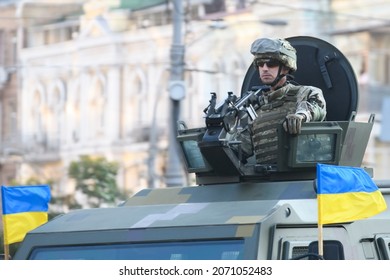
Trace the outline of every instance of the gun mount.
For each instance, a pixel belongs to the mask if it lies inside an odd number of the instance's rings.
[[[197,174],[197,184],[235,182],[256,180],[261,181],[266,180],[277,181],[314,179],[316,175],[316,163],[322,163],[340,165],[356,166],[360,167],[374,122],[374,115],[371,115],[367,123],[355,122],[355,113],[350,121],[332,121],[303,123],[301,134],[293,137],[284,131],[281,124],[278,130],[278,159],[276,164],[271,165],[257,164],[251,158],[245,162],[240,158],[240,153],[233,149],[234,145],[240,146],[240,142],[227,140],[227,132],[222,124],[203,128],[187,129],[179,130],[178,140],[182,149],[188,172]],[[356,139],[360,140],[358,144],[353,144]]]

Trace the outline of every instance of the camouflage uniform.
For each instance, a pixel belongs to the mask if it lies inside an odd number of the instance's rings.
[[[277,127],[284,122],[287,115],[299,113],[305,115],[307,122],[312,121],[324,121],[326,114],[326,104],[321,90],[315,87],[309,86],[299,86],[290,84],[286,84],[285,86],[274,91],[264,95],[264,105],[260,106],[257,112],[258,116],[250,126],[250,129],[257,163],[276,163],[276,159],[278,145],[277,140]]]
[[[252,123],[248,123],[243,130],[237,132],[236,139],[242,141],[241,148],[243,159],[255,154],[256,158],[256,163],[263,164],[267,164],[276,163],[277,150],[278,146],[277,137],[277,128],[290,117],[299,116],[299,121],[323,121],[326,116],[326,103],[322,93],[321,89],[311,86],[295,85],[287,82],[282,86],[274,91],[265,93],[259,98],[257,112],[258,116]],[[265,38],[254,41],[251,47],[251,52],[254,56],[254,66],[258,67],[257,63],[264,59],[275,59],[290,70],[291,73],[297,70],[296,57],[296,50],[292,47],[288,41],[281,39],[269,39]],[[273,86],[280,80],[275,80]],[[281,67],[279,67],[279,74],[280,76]]]

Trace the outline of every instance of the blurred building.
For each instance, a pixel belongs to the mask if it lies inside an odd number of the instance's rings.
[[[1,178],[6,184],[14,177],[20,182],[36,177],[54,181],[55,195],[60,196],[73,192],[73,186],[67,175],[67,168],[71,162],[86,154],[105,157],[121,164],[118,185],[127,190],[150,187],[164,187],[168,140],[169,100],[168,88],[170,65],[170,50],[172,42],[172,13],[175,8],[172,1],[153,0],[145,1],[125,1],[83,0],[51,1],[30,0],[26,1],[10,1],[8,5],[0,6],[0,64],[4,78],[1,84],[1,141],[2,161]],[[191,0],[185,1],[185,74],[186,95],[181,104],[181,118],[190,127],[203,126],[203,110],[208,104],[211,92],[216,92],[221,101],[230,90],[239,95],[244,75],[251,64],[250,45],[256,38],[267,36],[277,37],[314,36],[327,40],[336,45],[350,60],[362,85],[362,112],[382,114],[379,107],[368,96],[379,87],[384,96],[390,83],[388,42],[390,37],[386,15],[390,9],[389,1],[319,1],[297,0],[287,1],[215,0]],[[367,156],[367,163],[375,168],[375,175],[381,178],[387,174],[382,169],[382,163],[376,161],[378,151],[374,139]]]
[[[22,159],[23,148],[20,139],[20,132],[18,124],[19,107],[18,100],[18,93],[21,85],[18,73],[18,32],[19,24],[15,18],[16,10],[16,5],[7,0],[0,2],[0,178],[2,184],[7,184],[13,180],[18,172]]]
[[[327,32],[331,37],[334,44],[346,55],[353,67],[359,83],[359,97],[358,120],[363,121],[367,121],[371,113],[375,113],[375,121],[368,148],[366,151],[364,164],[374,168],[374,178],[380,180],[385,179],[389,179],[388,171],[390,162],[390,143],[386,134],[389,134],[388,125],[390,122],[390,117],[387,113],[389,109],[385,105],[390,103],[384,102],[390,95],[390,58],[390,51],[388,47],[390,43],[390,23],[386,15],[390,8],[390,2],[381,0],[373,1],[357,0],[359,1],[332,1],[333,25],[331,29]]]

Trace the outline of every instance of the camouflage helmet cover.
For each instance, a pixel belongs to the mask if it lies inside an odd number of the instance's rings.
[[[279,39],[261,38],[254,41],[251,46],[251,52],[254,56],[254,60],[261,58],[274,58],[282,62],[282,64],[289,68],[293,72],[297,70],[297,57],[295,48],[285,39]]]

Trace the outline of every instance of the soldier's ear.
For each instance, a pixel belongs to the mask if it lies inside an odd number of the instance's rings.
[[[291,69],[283,65],[282,66],[282,73],[285,74],[290,74],[291,73]]]

